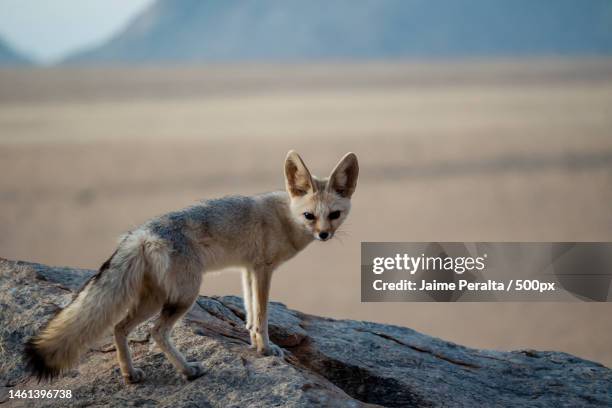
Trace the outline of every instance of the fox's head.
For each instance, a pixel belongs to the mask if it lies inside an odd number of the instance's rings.
[[[357,158],[354,153],[347,153],[335,167],[328,178],[320,179],[310,173],[300,156],[294,151],[290,151],[286,157],[285,166],[285,173],[286,189],[290,197],[290,210],[295,221],[318,240],[325,241],[331,239],[338,228],[344,221],[348,215],[351,205],[351,198],[356,188],[359,170]]]

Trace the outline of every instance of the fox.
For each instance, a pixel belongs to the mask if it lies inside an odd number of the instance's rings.
[[[24,344],[24,361],[30,374],[40,380],[52,380],[77,364],[88,347],[112,328],[120,372],[127,385],[142,382],[145,377],[143,370],[134,366],[127,339],[130,332],[138,325],[155,316],[151,337],[178,372],[188,380],[193,380],[205,374],[201,362],[189,362],[173,344],[170,337],[174,325],[192,306],[198,297],[202,279],[206,272],[236,267],[241,269],[246,331],[250,334],[250,347],[260,355],[284,357],[285,350],[270,341],[268,333],[268,303],[273,271],[316,240],[329,242],[348,216],[359,173],[357,155],[348,152],[325,179],[311,174],[298,152],[290,150],[284,162],[285,190],[249,196],[229,196],[200,202],[194,205],[150,220],[120,237],[117,249],[81,289],[70,304],[49,320],[45,326]]]

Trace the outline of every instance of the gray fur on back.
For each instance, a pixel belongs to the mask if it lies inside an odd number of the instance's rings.
[[[251,216],[256,202],[252,197],[240,196],[235,195],[217,199],[206,200],[198,204],[162,215],[147,222],[143,227],[169,243],[176,254],[189,255],[193,250],[193,239],[198,236],[207,236],[221,238],[240,233],[247,225],[252,218]],[[228,219],[232,219],[232,223],[227,223]]]

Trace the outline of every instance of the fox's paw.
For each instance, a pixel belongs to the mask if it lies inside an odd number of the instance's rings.
[[[205,374],[205,371],[202,365],[198,362],[189,362],[188,365],[188,369],[184,374],[186,379],[190,381],[200,377]]]
[[[126,383],[130,384],[134,384],[139,383],[143,381],[145,377],[144,371],[138,368],[134,368],[132,372],[131,371],[128,375],[124,375],[124,379]]]
[[[260,354],[267,356],[269,356],[284,357],[285,353],[283,349],[275,344],[272,343],[271,342],[267,348],[262,350],[258,350]]]

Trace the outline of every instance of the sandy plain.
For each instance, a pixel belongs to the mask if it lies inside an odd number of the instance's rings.
[[[282,162],[290,147],[300,152],[315,174],[325,175],[345,151],[355,151],[360,158],[361,174],[352,214],[338,239],[313,245],[278,271],[273,281],[272,299],[309,313],[398,324],[473,347],[504,349],[534,348],[565,351],[612,366],[612,303],[360,303],[360,241],[612,241],[612,59],[562,60],[545,59],[527,61],[403,62],[172,67],[0,70],[0,257],[96,269],[113,251],[117,236],[153,216],[191,204],[200,199],[232,194],[249,194],[283,187]],[[240,294],[240,279],[235,271],[206,275],[201,293],[212,295]]]

